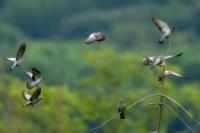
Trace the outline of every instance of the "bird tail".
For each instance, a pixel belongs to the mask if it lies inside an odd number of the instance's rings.
[[[186,76],[182,76],[182,78],[187,79],[188,79],[190,78]]]
[[[178,57],[184,54],[182,53],[180,53],[176,55],[173,57]]]
[[[159,44],[163,44],[164,42],[164,40],[159,40],[158,42]]]
[[[125,112],[121,112],[120,115],[120,119],[125,119]]]
[[[32,104],[29,102],[27,102],[27,103],[22,106],[24,107],[26,107]]]

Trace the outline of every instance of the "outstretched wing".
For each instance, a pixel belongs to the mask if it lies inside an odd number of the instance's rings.
[[[166,76],[171,76],[169,75],[180,77],[184,77],[184,76],[175,72],[171,71],[166,71],[164,72]]]
[[[166,60],[176,56],[172,55],[165,55],[167,56],[163,56],[163,60]]]
[[[39,86],[34,92],[31,97],[30,99],[31,101],[37,99],[38,99],[39,96],[41,92],[41,88]]]
[[[29,101],[31,98],[31,94],[30,96],[27,92],[23,91],[22,92],[22,97],[27,101]]]
[[[17,61],[16,60],[16,58],[5,58],[5,60],[13,62]]]
[[[27,72],[29,71],[22,70],[28,77],[32,79],[33,77],[33,76],[32,72]]]
[[[161,63],[161,61],[162,61],[160,57],[157,57],[154,61],[153,66],[155,66]]]
[[[184,54],[182,53],[180,53],[176,55],[169,55],[163,56],[164,61],[165,60],[173,57],[178,57]]]
[[[166,27],[169,28],[168,24],[165,22],[161,20],[154,16],[153,15],[152,20],[154,23],[163,34],[163,30],[162,29]]]
[[[26,48],[26,44],[24,43],[22,43],[19,48],[17,54],[16,60],[18,60],[22,58],[25,52]]]

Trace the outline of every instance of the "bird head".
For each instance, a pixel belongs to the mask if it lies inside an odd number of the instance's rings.
[[[143,62],[142,60],[143,65],[147,66],[147,65],[151,64],[149,63],[150,59],[149,61],[148,57],[144,57]]]

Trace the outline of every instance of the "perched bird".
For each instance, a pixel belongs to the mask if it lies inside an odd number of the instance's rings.
[[[104,34],[100,32],[95,32],[97,33],[91,33],[87,39],[85,41],[86,44],[92,44],[92,43],[104,41],[106,38]]]
[[[166,60],[169,59],[176,57],[178,57],[182,55],[184,53],[180,53],[176,55],[162,55],[155,57],[157,56],[151,56],[147,57],[149,56],[144,57],[143,62],[144,65],[146,66],[151,65],[152,67],[150,68],[152,68],[157,65],[162,65],[160,66],[164,65]]]
[[[118,111],[120,114],[120,119],[125,119],[125,112],[126,108],[125,105],[121,99],[118,106]]]
[[[27,82],[27,87],[28,89],[32,89],[34,87],[38,86],[40,83],[44,78],[41,74],[41,73],[38,69],[34,68],[33,69],[32,67],[31,72],[23,70],[23,71],[28,77],[32,79],[32,80],[33,81]]]
[[[22,106],[24,107],[27,107],[29,105],[33,106],[35,104],[41,101],[42,99],[43,98],[39,98],[39,96],[41,93],[41,89],[39,86],[34,92],[31,97],[31,95],[30,95],[26,92],[22,91],[22,94],[23,98],[28,102]]]
[[[159,41],[160,44],[164,43],[164,40],[169,38],[174,30],[175,30],[175,29],[174,25],[173,27],[169,27],[169,25],[165,22],[161,20],[154,16],[153,15],[152,20],[154,23],[158,28],[162,34],[162,35]]]
[[[158,81],[162,81],[165,77],[173,76],[181,78],[183,78],[187,79],[188,77],[182,75],[172,71],[166,70],[163,72],[165,73],[158,76]]]
[[[17,52],[17,54],[16,58],[6,58],[6,60],[7,60],[13,63],[13,64],[10,69],[11,70],[13,70],[15,67],[20,65],[23,61],[24,55],[26,48],[26,44],[24,43],[22,43],[19,48]]]

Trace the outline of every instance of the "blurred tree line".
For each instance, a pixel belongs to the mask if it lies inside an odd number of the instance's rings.
[[[181,103],[197,118],[200,118],[198,112],[200,111],[199,96],[200,62],[198,58],[200,56],[199,47],[200,25],[198,16],[200,15],[200,2],[196,0],[179,0],[175,1],[171,0],[114,0],[116,1],[103,0],[99,1],[95,0],[42,0],[0,0],[0,56],[2,57],[0,63],[0,100],[0,132],[5,133],[25,133],[29,132],[38,133],[52,133],[59,132],[80,133],[89,132],[89,129],[97,126],[117,112],[117,105],[121,97],[124,100],[127,106],[139,99],[149,88],[157,83],[157,75],[159,74],[157,69],[151,70],[142,65],[142,58],[147,55],[159,55],[167,50],[167,45],[162,46],[157,44],[160,34],[151,21],[151,16],[155,15],[165,20],[171,25],[176,26],[176,32],[172,35],[170,54],[175,54],[179,52],[184,52],[183,56],[176,60],[170,60],[170,68],[189,77],[189,80],[169,79],[166,85],[165,92]],[[15,56],[16,50],[21,42],[27,42],[27,48],[25,60],[22,65],[26,70],[34,66],[41,70],[45,77],[42,87],[42,95],[43,101],[33,108],[30,107],[26,109],[22,108],[24,102],[21,96],[21,90],[26,89],[25,85],[27,80],[23,74],[17,71],[11,72],[8,70],[9,64],[2,59],[8,56]],[[145,133],[153,130],[155,126],[157,113],[158,108],[153,106],[148,108],[137,107],[129,111],[126,120],[120,122],[119,118],[116,118],[98,132],[105,133],[119,132],[128,133]],[[162,132],[176,133],[184,133],[189,132],[187,129],[175,115],[166,109],[163,120],[162,128]],[[90,32],[101,31],[107,35],[107,40],[100,45],[84,45],[84,40]],[[195,124],[180,111],[179,112],[194,129],[200,129]]]

